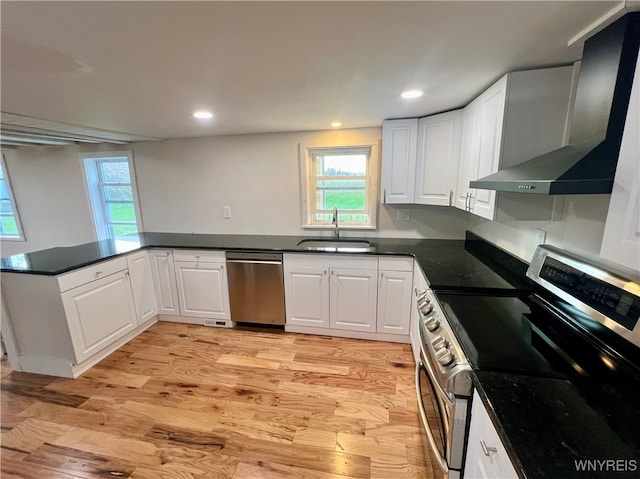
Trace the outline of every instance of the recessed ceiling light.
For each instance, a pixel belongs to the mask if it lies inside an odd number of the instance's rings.
[[[193,112],[193,117],[199,119],[211,119],[213,116],[212,112],[201,110]]]
[[[330,125],[335,128],[339,127],[343,124],[342,123],[338,121],[334,121],[333,123],[332,121]]]
[[[408,90],[401,93],[401,97],[407,99],[412,99],[421,97],[423,95],[423,91],[417,90]]]

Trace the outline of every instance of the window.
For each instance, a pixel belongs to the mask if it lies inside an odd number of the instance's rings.
[[[10,183],[3,156],[0,159],[0,238],[5,239],[24,240],[24,237]]]
[[[131,152],[119,152],[117,153],[102,153],[82,154],[88,187],[98,239],[118,238],[141,230],[139,206]]]
[[[332,225],[333,211],[334,206],[338,211],[338,221],[340,226],[356,228],[375,228],[376,206],[373,177],[375,169],[372,164],[372,146],[354,146],[350,147],[307,148],[306,215],[305,227],[324,227]]]

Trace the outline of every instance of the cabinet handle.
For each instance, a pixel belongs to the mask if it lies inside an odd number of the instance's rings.
[[[325,269],[323,273],[325,275],[327,275],[327,270]]]
[[[449,199],[449,206],[453,206],[453,190],[450,190]]]
[[[383,192],[383,203],[386,204],[386,189],[384,189]]]
[[[170,254],[170,252],[166,252],[166,253],[167,258]]]
[[[472,201],[474,198],[472,194],[473,193],[469,193],[469,211],[471,212],[473,207],[472,202]]]
[[[96,274],[96,277],[104,273],[102,272],[104,271],[96,271],[95,276]]]
[[[200,257],[200,255],[196,255],[195,258],[198,260]]]
[[[488,446],[486,444],[482,439],[480,442],[482,450],[485,456],[490,456],[493,454],[497,453],[497,448]]]

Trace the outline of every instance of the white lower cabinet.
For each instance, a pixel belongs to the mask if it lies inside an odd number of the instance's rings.
[[[338,335],[403,342],[409,342],[412,299],[413,257],[380,257],[369,255],[323,255],[286,254],[284,258],[286,316],[286,329],[290,331]]]
[[[477,392],[474,392],[470,426],[464,474],[465,479],[504,479],[517,478],[518,476],[502,442]]]
[[[199,261],[193,262],[175,261],[175,268],[181,316],[219,319],[226,320],[230,319],[230,312],[227,279],[224,263],[211,263]]]
[[[150,257],[157,302],[158,313],[164,315],[171,315],[178,316],[180,313],[174,265],[173,254],[172,250],[150,250]]]
[[[129,277],[129,272],[123,271],[91,282],[62,293],[62,300],[66,314],[76,360],[80,362],[88,358],[132,330],[137,326],[137,321]]]
[[[413,268],[414,264],[413,258],[403,257],[394,258],[380,256],[379,261],[377,315],[377,331],[383,333],[409,335],[411,316],[414,303],[412,299]]]
[[[55,276],[6,272],[2,274],[3,307],[8,313],[3,319],[3,339],[11,343],[11,365],[13,370],[66,377],[76,377],[91,367],[154,323],[153,295],[149,296],[150,280],[148,264],[145,265],[144,254],[135,253],[127,257],[118,257]],[[141,308],[136,311],[135,296],[140,299]],[[130,262],[135,278],[133,282],[128,266]]]
[[[361,269],[331,268],[330,273],[330,328],[335,329],[341,329],[355,331],[376,332],[377,277],[377,262],[376,268],[367,270]]]
[[[345,330],[349,331],[376,332],[377,264],[377,257],[360,256],[287,254],[284,258],[286,325],[293,326]]]
[[[137,320],[137,324],[143,324],[158,314],[157,303],[149,253],[148,251],[140,251],[127,256],[127,264],[129,272],[132,291]]]
[[[329,268],[321,266],[305,266],[299,263],[305,259],[296,259],[291,255],[286,255],[284,264],[285,284],[285,299],[286,321],[287,325],[296,325],[306,327],[330,328],[329,314],[329,283],[328,278]]]

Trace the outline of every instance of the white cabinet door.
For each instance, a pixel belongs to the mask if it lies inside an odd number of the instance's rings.
[[[472,168],[472,180],[484,177],[498,171],[500,158],[503,126],[507,89],[507,77],[505,76],[479,97],[479,137],[478,152],[476,168]],[[472,191],[472,198],[470,202],[470,211],[475,214],[491,220],[494,218],[496,192],[492,190],[477,189]]]
[[[180,316],[179,302],[178,298],[172,251],[166,250],[151,250],[150,257],[159,314]]]
[[[142,324],[157,315],[157,305],[153,277],[149,255],[148,251],[141,251],[127,256],[127,262],[135,307],[137,320],[138,324]]]
[[[392,204],[414,203],[415,169],[416,163],[418,119],[402,119],[400,120],[388,120],[383,122],[382,141],[382,203]]]
[[[285,263],[285,291],[286,323],[294,325],[326,328],[330,328],[329,311],[329,279],[328,268],[318,267],[308,267],[296,266],[290,267]]]
[[[623,135],[613,188],[606,220],[600,255],[604,258],[635,269],[640,272],[640,121],[640,53],[639,55]]]
[[[338,269],[333,267],[330,271],[330,322],[331,328],[358,331],[376,332],[377,278],[377,270]]]
[[[462,138],[462,109],[437,115],[421,118],[418,123],[418,135],[414,202],[420,204],[447,206],[452,206],[454,202]]]
[[[479,123],[480,115],[480,109],[477,105],[472,103],[464,109],[463,116],[463,132],[461,150],[461,157],[457,180],[455,207],[468,211],[470,210],[470,196],[472,192],[468,184],[477,172],[477,167],[479,159],[480,129]]]
[[[69,327],[76,359],[78,363],[88,358],[135,328],[137,324],[135,310],[129,277],[125,270],[69,290],[62,293],[62,300]]]
[[[506,479],[517,478],[518,476],[505,448],[477,392],[474,391],[470,428],[467,447],[467,453],[464,473],[464,477],[468,479]]]
[[[188,262],[176,262],[175,266],[181,315],[191,317],[223,319],[230,319],[230,313],[228,289],[225,267],[224,263]]]
[[[378,302],[377,315],[377,332],[383,333],[400,334],[405,335],[409,334],[412,307],[414,303],[412,299],[412,285],[413,273],[408,271],[379,271],[379,278]]]

